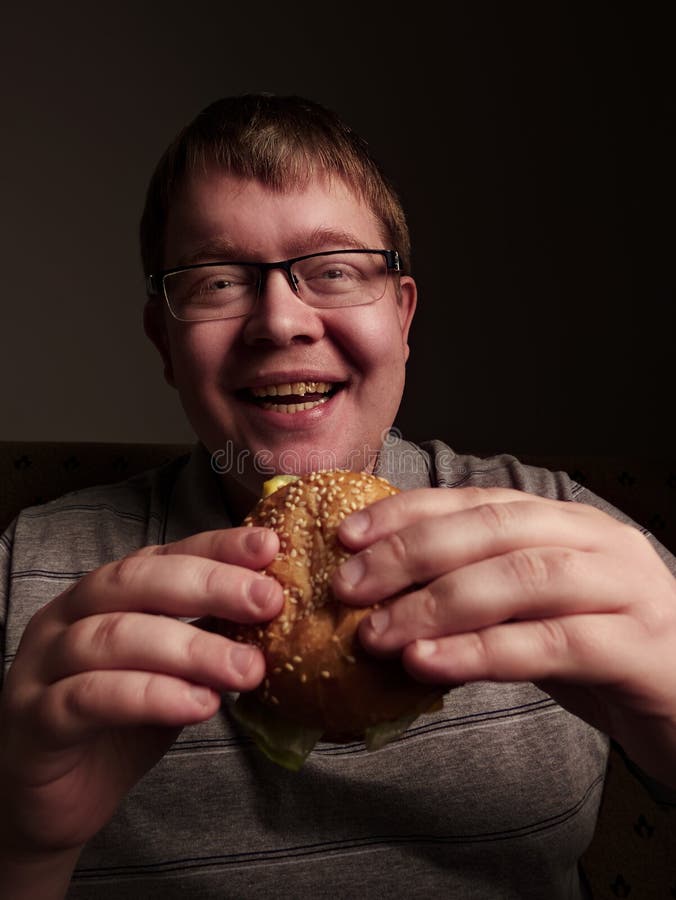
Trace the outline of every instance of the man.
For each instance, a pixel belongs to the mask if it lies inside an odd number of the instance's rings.
[[[4,814],[0,829],[3,879],[11,897],[318,896],[429,895],[440,889],[454,897],[583,897],[577,861],[592,836],[610,735],[662,790],[676,789],[676,593],[673,558],[566,476],[525,467],[509,457],[486,460],[457,456],[438,441],[422,448],[386,436],[400,401],[417,289],[408,269],[408,237],[398,201],[355,135],[325,109],[299,99],[262,96],[223,100],[206,109],[166,151],[150,186],[141,230],[149,296],[144,323],[201,443],[190,458],[113,488],[93,489],[23,513],[3,541],[7,673],[3,689],[0,769]],[[281,586],[259,572],[279,549],[272,532],[237,528],[270,471],[307,471],[320,458],[338,467],[375,469],[408,490],[344,521],[340,537],[357,553],[335,576],[333,589],[347,602],[364,606],[400,594],[364,620],[360,640],[375,654],[400,654],[410,673],[423,680],[454,685],[442,713],[433,714],[379,753],[367,754],[361,745],[320,745],[295,776],[265,761],[238,732],[220,701],[224,694],[254,689],[265,675],[261,653],[201,627],[213,616],[244,622],[265,622],[281,609]]]

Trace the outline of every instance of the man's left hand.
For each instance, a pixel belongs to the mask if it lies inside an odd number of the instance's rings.
[[[576,715],[615,738],[636,762],[656,778],[676,788],[676,580],[640,531],[590,506],[546,499],[506,488],[416,489],[388,498],[348,517],[341,525],[339,537],[356,554],[334,574],[333,590],[344,603],[379,606],[363,621],[359,635],[366,648],[377,655],[401,654],[405,667],[419,680],[452,684],[482,680],[535,682]]]

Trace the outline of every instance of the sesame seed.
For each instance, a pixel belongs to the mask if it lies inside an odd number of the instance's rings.
[[[291,672],[294,671],[294,666],[289,662],[284,662],[284,667],[286,670]]]
[[[330,679],[331,677],[331,673],[327,670],[322,670],[320,674],[323,679]]]

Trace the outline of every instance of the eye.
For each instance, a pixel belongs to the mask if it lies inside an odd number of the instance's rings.
[[[256,285],[256,275],[252,271],[240,266],[219,267],[208,267],[189,270],[186,274],[185,286],[186,294],[192,302],[201,302],[226,301],[249,291],[251,287]]]
[[[318,291],[330,291],[350,289],[354,287],[362,281],[364,276],[357,261],[344,258],[321,258],[308,259],[304,264],[299,274],[302,280],[306,282],[309,288]]]
[[[204,290],[215,292],[228,289],[235,286],[236,282],[223,278],[217,278],[205,283]]]
[[[350,273],[347,267],[339,267],[335,266],[333,267],[324,269],[319,271],[318,276],[316,276],[327,280],[338,280],[350,277]]]

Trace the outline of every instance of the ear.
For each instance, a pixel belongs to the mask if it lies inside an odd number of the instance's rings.
[[[410,350],[408,342],[408,336],[415,311],[417,303],[417,287],[414,279],[410,276],[400,276],[400,295],[398,299],[398,312],[402,334],[402,339],[404,347],[404,358],[406,362],[410,354]]]
[[[145,304],[143,321],[145,333],[157,349],[162,359],[164,366],[164,378],[170,386],[176,387],[173,371],[169,340],[166,323],[166,314],[164,305],[155,298],[149,298]]]

